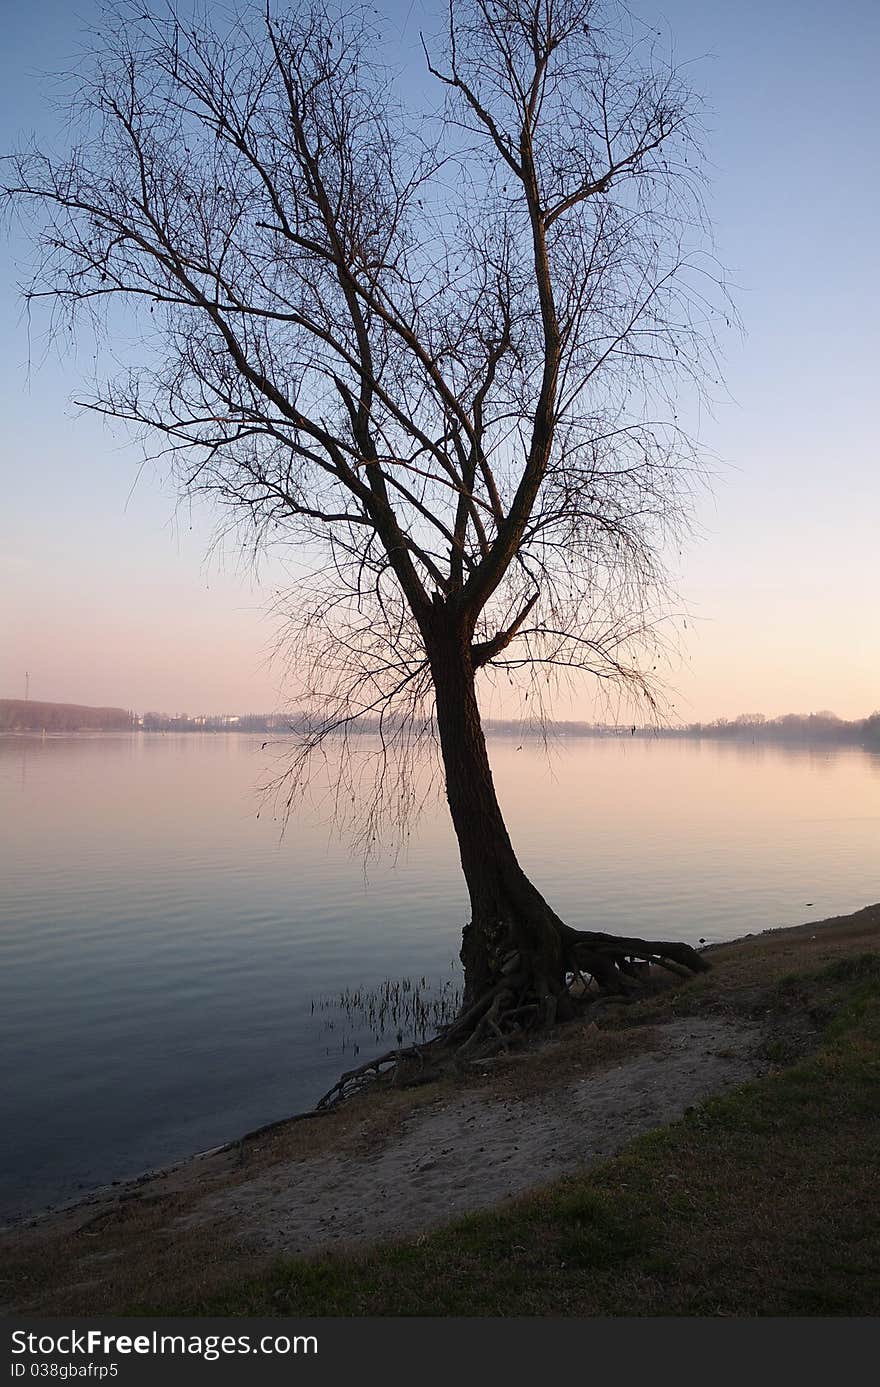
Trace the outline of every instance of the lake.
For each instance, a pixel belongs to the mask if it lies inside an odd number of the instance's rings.
[[[312,1105],[339,1073],[407,1030],[392,1004],[416,995],[452,999],[459,980],[457,953],[467,903],[444,803],[437,797],[405,839],[405,851],[365,867],[327,821],[322,785],[281,834],[258,789],[278,766],[279,744],[241,735],[101,734],[75,737],[0,737],[0,873],[1,1214],[9,1216],[72,1198],[99,1184],[160,1166]],[[540,744],[499,737],[489,743],[499,791],[522,863],[558,912],[576,926],[708,942],[851,911],[880,898],[880,755],[863,751],[651,739],[578,739],[547,756]],[[365,993],[380,1007],[385,983],[386,1012],[377,1018],[364,1012]],[[325,790],[335,775],[331,748]]]

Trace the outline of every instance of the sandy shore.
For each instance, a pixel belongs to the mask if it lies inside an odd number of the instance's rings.
[[[638,1134],[674,1120],[706,1097],[761,1075],[771,1066],[769,1040],[783,1028],[795,1046],[809,1046],[813,1032],[807,1017],[770,1014],[759,985],[769,958],[776,970],[805,952],[820,964],[880,930],[880,906],[838,920],[748,938],[712,949],[713,972],[592,1022],[572,1023],[535,1048],[474,1067],[471,1073],[414,1089],[362,1095],[313,1120],[284,1123],[141,1180],[103,1190],[83,1202],[0,1231],[0,1306],[3,1312],[67,1313],[135,1306],[155,1298],[157,1284],[197,1293],[236,1271],[259,1267],[279,1254],[320,1255],[385,1239],[411,1238],[467,1212],[490,1207],[616,1154]]]
[[[239,1237],[272,1252],[303,1254],[417,1234],[466,1212],[486,1208],[619,1151],[635,1135],[680,1116],[686,1108],[707,1095],[761,1072],[755,1055],[758,1027],[724,1020],[695,1018],[655,1028],[647,1052],[553,1090],[503,1098],[484,1091],[459,1093],[415,1110],[400,1124],[393,1141],[368,1155],[328,1152],[283,1162],[261,1175],[199,1201],[184,1226],[231,1220]]]

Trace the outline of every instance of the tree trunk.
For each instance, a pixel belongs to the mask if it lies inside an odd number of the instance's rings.
[[[470,898],[471,918],[464,931],[461,954],[465,976],[464,1013],[476,1012],[484,1034],[487,1026],[501,1035],[501,1024],[513,1015],[547,1025],[572,1005],[566,987],[571,975],[588,974],[603,991],[626,993],[638,986],[637,978],[653,963],[685,975],[709,967],[697,952],[681,941],[655,941],[576,930],[560,920],[519,866],[497,798],[478,707],[469,636],[463,631],[446,629],[432,634],[428,649],[435,691],[437,721],[450,810]]]
[[[496,985],[517,954],[541,990],[558,991],[563,971],[562,925],[519,865],[497,799],[477,701],[469,641],[465,635],[456,633],[434,640],[430,656],[435,689],[437,721],[450,810],[470,899],[471,919],[464,932],[461,956],[465,972],[465,1007]]]
[[[409,1063],[423,1077],[427,1051],[481,1056],[508,1045],[516,1036],[574,1013],[576,1005],[568,989],[568,980],[587,972],[603,992],[627,992],[639,986],[638,977],[645,964],[656,963],[684,975],[709,967],[698,953],[680,941],[658,942],[575,930],[558,918],[522,870],[516,858],[497,799],[477,702],[469,633],[439,623],[424,635],[434,682],[437,718],[448,800],[470,898],[471,919],[464,932],[461,954],[465,975],[463,1007],[456,1019],[428,1044],[396,1048],[341,1076],[319,1103],[323,1108],[391,1064],[396,1076]]]

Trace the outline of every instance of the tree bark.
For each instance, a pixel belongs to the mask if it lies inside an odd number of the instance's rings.
[[[464,631],[447,631],[432,641],[429,655],[434,682],[438,729],[446,780],[446,792],[470,900],[471,919],[464,932],[461,956],[465,974],[465,1007],[496,985],[515,954],[541,986],[557,991],[563,972],[562,924],[523,871],[517,859],[498,803],[478,706],[469,637]]]
[[[449,624],[433,631],[426,643],[434,682],[438,728],[449,805],[470,900],[471,918],[464,931],[461,954],[465,980],[463,1012],[491,1000],[491,1008],[486,1014],[493,1028],[514,1012],[531,1012],[539,1024],[549,1024],[572,1004],[566,990],[568,979],[579,971],[590,975],[603,991],[625,993],[637,988],[646,964],[655,964],[686,976],[709,966],[694,949],[680,941],[647,941],[640,938],[576,930],[561,920],[522,870],[515,853],[498,802],[479,711],[469,631]]]

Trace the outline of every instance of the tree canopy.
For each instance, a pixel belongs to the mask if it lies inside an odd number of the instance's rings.
[[[362,716],[378,717],[385,743],[405,750],[438,732],[456,833],[476,915],[531,917],[493,791],[473,688],[478,672],[526,678],[537,700],[549,677],[582,671],[656,698],[655,647],[665,591],[664,548],[686,522],[698,453],[676,418],[676,382],[703,379],[719,282],[703,231],[698,103],[685,80],[623,9],[599,0],[451,0],[442,32],[423,36],[425,78],[417,92],[382,62],[382,23],[371,9],[310,3],[245,10],[230,20],[194,19],[177,7],[135,3],[114,10],[74,83],[75,144],[59,158],[29,149],[8,160],[8,194],[36,217],[41,258],[28,300],[48,297],[56,314],[99,316],[117,338],[131,331],[121,372],[98,386],[89,406],[156,439],[186,492],[215,498],[261,542],[281,541],[322,555],[294,596],[292,662],[315,711],[302,756]],[[499,858],[492,904],[479,881],[485,854]],[[382,783],[402,814],[409,807],[399,769]],[[494,848],[476,841],[494,823]]]

